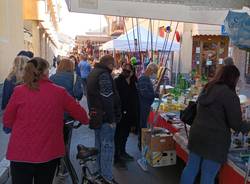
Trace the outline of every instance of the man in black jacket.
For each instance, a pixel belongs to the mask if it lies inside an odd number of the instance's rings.
[[[132,78],[133,74],[133,69],[131,64],[124,64],[122,73],[115,79],[115,84],[120,97],[121,103],[122,118],[119,124],[117,124],[115,135],[115,165],[119,167],[126,168],[125,162],[123,161],[133,161],[134,159],[133,157],[129,155],[126,151],[126,145],[127,139],[129,135],[132,124],[136,124],[140,115],[138,114],[139,106],[138,108],[139,102],[137,90],[135,82],[137,82]]]
[[[103,178],[105,179],[105,183],[111,183],[109,184],[118,183],[114,180],[112,170],[114,146],[114,138],[116,123],[120,121],[119,117],[120,117],[119,97],[115,89],[114,83],[111,75],[114,65],[114,58],[109,55],[101,57],[100,61],[91,72],[88,77],[87,82],[87,96],[88,104],[90,115],[90,128],[95,130],[95,143],[96,147],[100,152],[97,159],[97,165]]]

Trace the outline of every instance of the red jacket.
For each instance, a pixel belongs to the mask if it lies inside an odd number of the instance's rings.
[[[58,86],[46,79],[39,82],[39,91],[31,91],[26,85],[21,85],[16,87],[4,113],[3,118],[4,126],[12,129],[12,131],[8,147],[7,155],[7,159],[13,161],[33,163],[42,163],[64,156],[65,152],[65,148],[63,134],[63,128],[64,124],[63,120],[64,116],[64,112],[68,112],[74,119],[79,121],[84,124],[88,124],[88,117],[86,111],[67,93],[65,89]]]

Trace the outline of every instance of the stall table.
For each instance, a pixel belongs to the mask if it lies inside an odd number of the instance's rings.
[[[219,184],[244,184],[245,171],[244,167],[242,163],[240,163],[239,158],[236,158],[236,153],[232,152],[229,153],[229,154],[227,163],[223,165],[223,166],[220,171],[219,176]],[[169,122],[160,116],[159,115],[156,122],[155,127],[160,127],[168,129],[170,132],[174,134],[174,136],[173,137],[176,143],[176,152],[177,156],[181,158],[183,161],[187,162],[188,158],[188,151],[187,147],[188,141],[185,131],[182,129],[178,129],[175,127]],[[149,124],[152,124],[154,119],[155,113],[151,112],[148,120]],[[248,184],[250,184],[250,180],[248,180]]]

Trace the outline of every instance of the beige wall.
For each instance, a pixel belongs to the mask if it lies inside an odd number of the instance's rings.
[[[24,45],[23,21],[22,6],[22,1],[20,0],[0,0],[0,83],[2,83],[4,79],[7,75],[10,70],[13,61],[18,52],[23,49]]]
[[[44,0],[22,0],[23,2],[23,18],[26,20],[44,20],[45,16],[45,4]]]
[[[33,51],[35,56],[40,56],[40,31],[38,27],[37,28],[38,24],[38,21],[32,21],[32,39]]]
[[[192,42],[193,44],[192,32],[193,24],[188,23],[184,23],[182,36],[180,52],[181,52],[180,61],[180,70],[179,68],[180,73],[187,73],[191,72],[192,66]]]

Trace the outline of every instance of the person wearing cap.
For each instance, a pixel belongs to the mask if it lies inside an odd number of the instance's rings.
[[[32,58],[34,57],[34,53],[30,51],[25,51],[24,50],[20,51],[17,55],[18,56],[25,56],[31,59]]]

